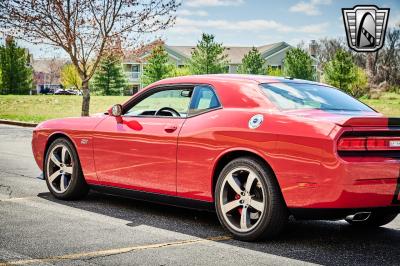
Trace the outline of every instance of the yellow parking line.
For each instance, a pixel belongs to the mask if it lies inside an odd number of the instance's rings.
[[[39,198],[36,196],[30,196],[32,197],[28,197],[12,198],[0,199],[0,202],[9,202],[20,201],[32,199]]]
[[[203,239],[194,239],[163,243],[146,245],[129,247],[88,252],[63,255],[44,258],[31,259],[27,259],[17,260],[0,263],[0,266],[17,265],[23,265],[36,263],[57,262],[55,261],[90,258],[113,255],[135,251],[159,248],[185,245],[210,241],[222,241],[231,239],[231,236],[217,236],[215,237],[210,237]]]

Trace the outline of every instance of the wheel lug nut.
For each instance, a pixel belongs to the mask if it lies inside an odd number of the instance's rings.
[[[245,194],[245,192],[241,192],[241,195],[244,196]]]
[[[244,200],[241,200],[239,201],[241,205],[242,204],[244,203]]]

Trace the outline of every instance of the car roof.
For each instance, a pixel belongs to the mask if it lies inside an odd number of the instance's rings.
[[[297,83],[318,84],[322,84],[317,82],[307,80],[288,78],[290,77],[281,77],[262,75],[257,75],[235,74],[207,74],[205,75],[194,75],[177,77],[164,79],[150,85],[150,87],[160,85],[186,83],[203,83],[201,82],[208,83],[213,81],[226,82],[233,82],[237,81],[255,83],[261,83],[284,82]]]

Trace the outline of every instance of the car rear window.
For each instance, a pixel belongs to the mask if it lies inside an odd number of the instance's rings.
[[[297,83],[283,82],[276,83],[261,84],[261,87],[268,99],[280,109],[283,110],[310,109],[341,111],[375,112],[374,110],[338,89],[316,84]]]

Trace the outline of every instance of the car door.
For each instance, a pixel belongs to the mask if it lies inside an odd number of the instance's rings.
[[[157,193],[176,195],[176,165],[177,137],[186,117],[192,89],[187,87],[169,87],[167,88],[157,88],[149,91],[143,96],[124,106],[122,119],[110,116],[105,119],[97,126],[94,136],[94,157],[97,174],[100,184]]]

